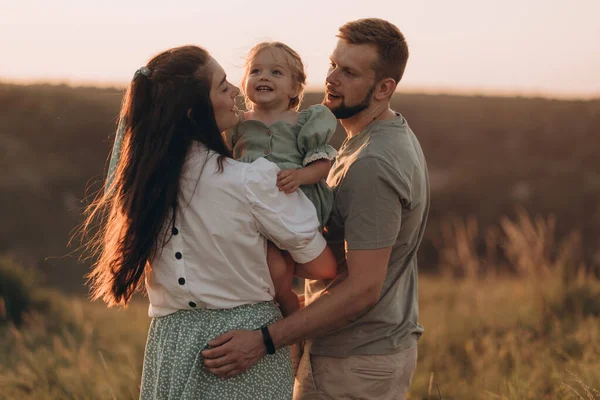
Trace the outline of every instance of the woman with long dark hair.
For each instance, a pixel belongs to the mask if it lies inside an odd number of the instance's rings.
[[[141,388],[141,399],[292,399],[293,375],[288,348],[275,350],[270,346],[267,326],[282,317],[273,299],[274,289],[266,260],[267,239],[289,252],[296,261],[310,270],[335,271],[335,261],[319,231],[319,223],[311,202],[299,191],[291,195],[282,194],[276,186],[278,167],[262,158],[250,164],[235,162],[220,133],[238,123],[234,99],[240,91],[228,82],[221,66],[202,47],[184,46],[160,53],[137,71],[126,93],[121,110],[121,125],[113,152],[120,160],[110,172],[105,190],[88,209],[84,232],[89,232],[93,226],[97,233],[88,243],[96,258],[89,278],[94,299],[102,299],[109,305],[126,306],[135,292],[144,288],[149,297],[151,322],[145,354]],[[228,380],[222,380],[204,370],[201,352],[210,340],[231,329],[251,329],[264,338],[269,355],[246,373]]]

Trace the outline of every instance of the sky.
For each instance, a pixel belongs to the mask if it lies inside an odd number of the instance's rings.
[[[496,94],[578,98],[600,97],[600,0],[347,0],[343,1],[315,0],[290,1],[190,0],[105,0],[101,1],[77,0],[0,0],[0,81],[69,83],[75,85],[127,85],[135,70],[160,51],[186,44],[195,44],[206,48],[225,69],[232,83],[239,84],[245,55],[254,44],[266,40],[282,41],[298,51],[306,64],[309,89],[322,89],[328,66],[328,58],[336,43],[337,28],[348,21],[366,17],[384,18],[398,26],[409,43],[410,56],[404,77],[398,90],[446,93]]]

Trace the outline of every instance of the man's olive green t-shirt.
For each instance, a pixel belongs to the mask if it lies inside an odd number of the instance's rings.
[[[345,140],[326,181],[333,190],[335,198],[333,211],[326,229],[326,237],[338,260],[338,274],[335,279],[327,281],[307,281],[306,290],[307,305],[318,297],[322,291],[338,284],[346,278],[345,250],[371,250],[392,247],[387,273],[378,303],[354,319],[349,325],[309,341],[311,354],[343,357],[351,355],[380,354],[391,354],[413,346],[424,329],[418,322],[418,282],[417,251],[423,236],[429,209],[429,186],[426,162],[419,142],[403,117],[397,113],[396,118],[372,122],[361,133]],[[368,269],[369,264],[359,266]]]

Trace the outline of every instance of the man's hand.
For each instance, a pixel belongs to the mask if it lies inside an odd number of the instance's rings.
[[[207,344],[213,348],[200,352],[204,358],[204,365],[208,371],[222,378],[230,378],[246,371],[267,354],[261,331],[235,330],[226,333],[216,338]]]
[[[279,172],[277,179],[277,186],[281,192],[282,190],[287,194],[293,193],[298,189],[300,185],[304,184],[301,169],[287,169]]]

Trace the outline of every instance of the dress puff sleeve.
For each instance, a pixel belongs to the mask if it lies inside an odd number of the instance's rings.
[[[277,165],[268,161],[263,158],[259,158],[250,165],[246,172],[245,185],[245,193],[258,230],[261,234],[274,243],[280,249],[288,251],[294,260],[299,263],[306,263],[313,260],[320,255],[326,246],[326,242],[319,230],[320,225],[316,214],[315,207],[301,190],[289,194],[279,191],[276,185],[277,174],[280,170]]]
[[[302,166],[304,167],[310,163],[320,159],[332,160],[337,156],[337,152],[333,147],[328,144],[337,126],[337,121],[335,117],[329,109],[322,105],[314,105],[306,109],[301,111],[296,127],[299,131],[297,137],[298,150],[304,155]]]

